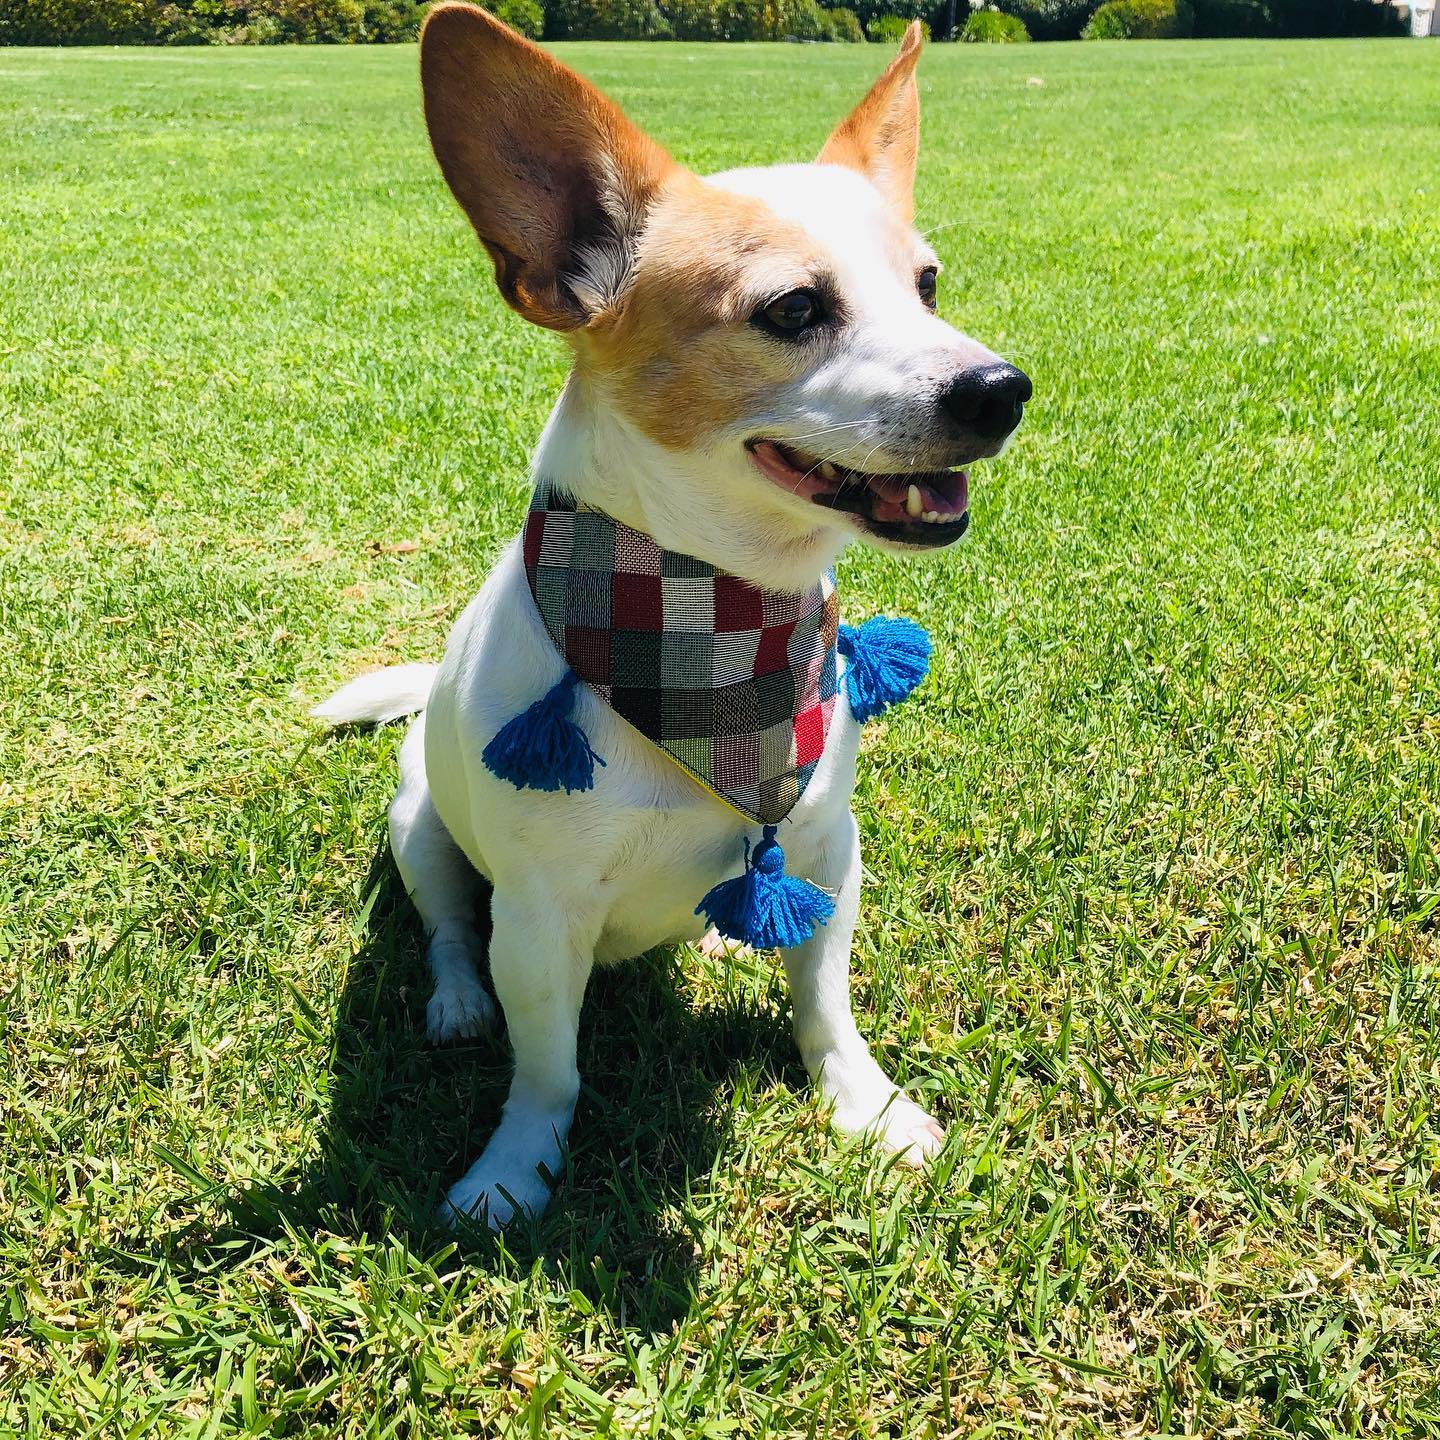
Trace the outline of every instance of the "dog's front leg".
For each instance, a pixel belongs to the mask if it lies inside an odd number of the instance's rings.
[[[792,996],[794,1033],[805,1065],[824,1100],[833,1106],[832,1122],[843,1134],[870,1134],[887,1150],[918,1166],[937,1151],[945,1138],[941,1125],[901,1092],[875,1061],[854,1022],[849,988],[851,944],[858,914],[861,868],[857,826],[849,813],[822,846],[812,878],[836,894],[835,913],[810,941],[783,953]]]
[[[500,1124],[478,1160],[446,1196],[448,1209],[486,1220],[494,1229],[504,1225],[517,1212],[539,1215],[551,1196],[550,1177],[559,1174],[579,1088],[575,1043],[583,995],[593,963],[595,932],[585,919],[567,909],[562,897],[550,892],[517,894],[498,885],[492,903],[491,969],[494,987],[504,1011],[515,1060],[515,1072]]]

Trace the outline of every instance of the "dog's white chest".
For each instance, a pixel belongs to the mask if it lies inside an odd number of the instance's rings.
[[[570,794],[519,789],[487,771],[480,754],[498,728],[555,684],[565,666],[534,609],[518,551],[512,546],[454,628],[426,717],[426,769],[433,801],[446,827],[477,870],[497,883],[523,887],[539,884],[600,924],[599,960],[632,956],[658,944],[696,938],[707,928],[694,909],[709,888],[743,868],[745,840],[758,840],[760,828],[707,793],[673,761],[585,689],[577,693],[575,716],[603,761],[592,790]],[[801,800],[779,830],[792,873],[803,876],[848,810],[859,731],[843,708],[838,706],[824,754]]]

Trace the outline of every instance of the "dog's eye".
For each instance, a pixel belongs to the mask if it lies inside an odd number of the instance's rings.
[[[754,318],[764,328],[783,337],[792,337],[800,334],[820,322],[823,318],[821,306],[817,296],[809,290],[800,289],[786,293],[763,307]]]
[[[917,291],[920,298],[925,305],[932,310],[936,308],[937,296],[938,268],[934,266],[926,266],[919,273],[917,277]]]

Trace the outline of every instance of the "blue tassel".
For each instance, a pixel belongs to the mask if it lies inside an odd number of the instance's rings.
[[[841,624],[838,633],[838,649],[846,660],[845,681],[851,711],[857,721],[862,723],[908,697],[926,677],[932,648],[928,634],[919,624],[906,618],[876,616],[857,627]]]
[[[714,886],[695,909],[724,937],[757,948],[788,948],[811,938],[817,925],[825,923],[834,911],[834,899],[813,883],[785,875],[783,851],[775,838],[776,826],[764,826],[762,837],[752,856],[748,839],[745,844],[747,866],[743,874]]]
[[[484,749],[482,759],[489,771],[520,789],[579,791],[594,788],[594,763],[606,764],[591,747],[582,729],[569,718],[573,702],[573,691],[579,677],[570,670],[543,697],[505,725]]]

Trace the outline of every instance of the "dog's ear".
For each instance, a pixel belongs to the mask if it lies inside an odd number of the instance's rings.
[[[497,282],[505,300],[527,320],[561,331],[583,326],[623,280],[628,269],[631,239],[649,201],[675,163],[602,93],[550,55],[475,6],[447,2],[429,11],[420,36],[420,64],[426,124],[441,170],[495,264]]]
[[[882,193],[907,223],[913,214],[913,188],[918,147],[919,105],[915,71],[923,41],[920,22],[915,20],[907,28],[896,56],[855,109],[837,126],[818,155],[819,162],[842,165],[863,173]]]

